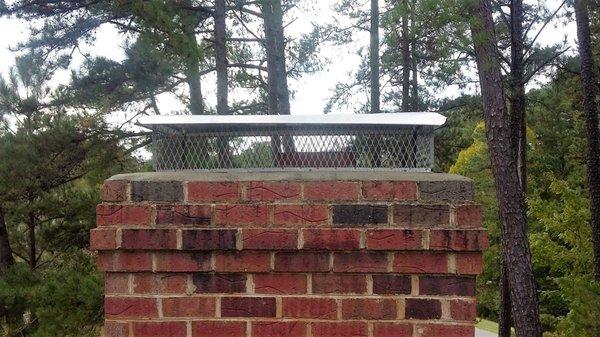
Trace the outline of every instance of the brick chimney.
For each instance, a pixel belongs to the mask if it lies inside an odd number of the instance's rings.
[[[106,181],[102,190],[103,203],[97,206],[97,228],[91,231],[91,248],[98,251],[98,263],[105,276],[105,337],[473,337],[476,314],[475,278],[482,270],[482,251],[488,246],[487,235],[482,228],[482,208],[473,202],[473,185],[470,180],[454,175],[427,173],[402,173],[394,170],[362,171],[341,169],[328,171],[230,172],[164,172],[118,175]]]

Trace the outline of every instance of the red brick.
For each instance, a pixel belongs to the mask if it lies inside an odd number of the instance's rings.
[[[418,230],[404,229],[374,229],[366,231],[366,245],[367,249],[376,250],[417,250],[422,248],[422,231]]]
[[[96,221],[98,226],[121,225],[148,225],[150,221],[151,210],[149,205],[123,205],[99,204],[96,208]]]
[[[384,274],[378,275],[372,275],[373,283],[373,294],[411,294],[411,277],[406,275]]]
[[[396,252],[393,265],[393,271],[400,273],[413,273],[417,274],[424,273],[448,273],[448,258],[447,254],[443,253],[423,251],[403,251],[401,252]]]
[[[360,249],[360,241],[361,231],[354,229],[341,229],[309,228],[307,229],[303,229],[303,249],[318,250],[355,250]]]
[[[465,321],[474,322],[476,318],[476,303],[474,299],[469,301],[465,300],[450,300],[450,307],[451,317],[456,320],[461,321]]]
[[[154,274],[145,273],[141,274],[134,274],[133,283],[133,293],[150,294],[182,294],[186,293],[187,287],[187,276],[183,274]]]
[[[265,250],[269,249],[274,250],[297,249],[298,245],[298,230],[286,229],[278,229],[256,228],[254,229],[243,229],[242,233],[243,249],[248,249]]]
[[[344,299],[342,302],[342,317],[345,319],[356,319],[379,320],[385,320],[396,319],[397,315],[397,308],[396,301],[392,299]]]
[[[177,225],[185,225],[206,226],[211,225],[212,213],[212,209],[211,205],[176,205],[174,206],[158,206],[157,209],[156,223],[160,225],[168,224]]]
[[[128,181],[122,180],[106,180],[103,184],[101,190],[101,199],[106,202],[120,202],[128,200],[128,193],[129,185]]]
[[[475,328],[471,325],[453,325],[431,324],[420,324],[415,327],[417,332],[416,336],[419,337],[444,336],[445,337],[473,337],[475,333]]]
[[[177,234],[176,230],[156,229],[122,229],[122,237],[121,248],[124,249],[139,250],[143,249],[152,250],[156,250],[177,249]]]
[[[275,256],[274,270],[282,272],[320,272],[329,271],[329,254],[321,253],[287,253],[276,253]]]
[[[192,337],[246,337],[246,322],[237,322],[215,321],[192,321]]]
[[[467,251],[482,251],[488,248],[489,244],[488,240],[487,231],[483,230],[432,230],[430,234],[430,249],[435,250]]]
[[[176,298],[162,298],[162,311],[164,317],[190,317],[194,318],[201,317],[215,317],[215,298],[185,297],[178,297]]]
[[[152,270],[152,254],[148,252],[102,252],[98,256],[98,266],[101,271],[110,272],[125,272],[148,271]]]
[[[253,276],[255,294],[256,293],[261,294],[307,294],[307,276],[302,274],[257,274]]]
[[[211,202],[236,201],[240,200],[240,188],[239,183],[235,182],[187,182],[187,201],[206,201]]]
[[[107,273],[105,276],[105,294],[125,294],[129,292],[129,274],[125,273]]]
[[[233,204],[223,205],[215,206],[215,221],[217,225],[224,225],[228,226],[235,225],[266,225],[268,221],[267,205],[255,205]]]
[[[327,224],[329,216],[328,205],[309,205],[305,204],[303,205],[274,205],[273,214],[273,221],[274,225],[318,225]]]
[[[331,182],[323,181],[325,182],[308,182],[304,183],[304,199],[309,200],[343,201],[351,201],[358,200],[359,190],[359,186],[357,182],[349,182],[345,181]]]
[[[107,317],[122,318],[158,318],[157,300],[154,298],[138,298],[116,297],[105,297],[104,304],[105,313]]]
[[[422,295],[447,295],[470,296],[475,296],[475,279],[468,277],[446,276],[419,276],[419,293]]]
[[[315,337],[367,337],[368,334],[367,329],[367,324],[364,322],[322,322],[312,323],[312,336]]]
[[[416,228],[428,228],[444,226],[448,226],[450,217],[450,209],[449,205],[445,204],[438,205],[434,204],[419,204],[415,205],[397,204],[393,206],[393,222],[398,225]]]
[[[300,196],[300,183],[292,182],[249,182],[245,188],[247,200],[254,201],[268,201],[287,200],[285,201],[294,200],[299,200]]]
[[[282,304],[283,310],[283,317],[288,318],[303,318],[326,319],[337,319],[337,304],[335,299],[319,298],[283,298]]]
[[[276,317],[276,303],[275,298],[244,297],[225,297],[221,299],[221,317]]]
[[[349,253],[334,253],[334,261],[333,270],[336,272],[386,272],[388,263],[386,254],[382,252],[353,252]]]
[[[441,303],[439,300],[427,299],[421,299],[409,298],[405,300],[405,317],[408,319],[421,319],[426,320],[437,319],[441,318],[442,309],[441,308]],[[433,336],[439,336],[434,334]]]
[[[194,229],[190,230],[182,230],[182,248],[185,250],[231,250],[236,249],[236,240],[237,230],[231,229]]]
[[[187,337],[187,329],[186,322],[133,322],[133,337]]]
[[[482,253],[478,252],[461,252],[456,254],[456,271],[458,274],[471,275],[477,275],[482,273],[483,269],[483,257]]]
[[[417,199],[417,186],[416,182],[408,181],[364,181],[362,184],[362,195],[364,200],[374,200],[387,201],[396,200],[400,201],[415,200]]]
[[[413,329],[412,325],[407,323],[374,323],[373,330],[373,337],[412,337],[412,333]]]
[[[470,204],[468,205],[460,205],[456,207],[456,218],[457,224],[459,228],[481,228],[483,223],[483,214],[481,205],[475,204]]]
[[[118,322],[110,321],[105,321],[104,330],[104,337],[129,337],[129,324],[127,323]]]
[[[116,229],[105,229],[98,228],[90,230],[90,250],[113,250],[117,248],[117,238],[116,240],[117,233]]]
[[[218,272],[266,272],[270,270],[270,253],[266,252],[248,251],[242,251],[240,252],[216,252],[215,255],[216,266],[215,270]]]
[[[195,273],[192,278],[196,293],[206,294],[217,293],[245,293],[247,288],[246,286],[247,278],[245,274],[217,274]]]
[[[166,252],[162,253],[155,253],[156,265],[156,272],[186,272],[211,271],[211,257],[209,253]]]
[[[306,323],[300,322],[252,322],[252,335],[259,337],[306,337],[307,331],[307,327]]]
[[[314,274],[312,277],[312,291],[316,294],[365,294],[367,286],[366,281],[366,276],[361,274],[357,275],[345,274]]]

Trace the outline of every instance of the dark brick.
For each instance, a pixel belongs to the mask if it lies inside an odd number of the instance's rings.
[[[383,205],[333,205],[333,223],[338,224],[354,224],[358,225],[371,224],[383,224],[387,223],[387,215],[388,207]]]
[[[171,249],[176,249],[177,245],[176,230],[149,229],[124,229],[122,232],[122,236],[121,249],[154,249],[158,250]]]
[[[366,283],[366,276],[363,274],[358,274],[354,275],[350,274],[313,274],[312,281],[312,291],[316,294],[333,294],[338,293],[343,294],[362,294],[366,293],[367,284]]]
[[[225,298],[221,299],[221,317],[276,317],[276,303],[275,298],[231,298]]]
[[[385,274],[381,275],[373,275],[373,292],[376,294],[411,294],[411,279],[409,276],[401,275],[392,275]]]
[[[193,283],[196,287],[195,292],[198,293],[246,293],[246,275],[242,274],[214,274],[198,273],[192,275]]]
[[[429,276],[423,276],[419,278],[419,292],[423,295],[447,295],[470,296],[475,296],[475,279],[466,277],[444,276],[437,277]]]
[[[397,204],[393,206],[394,208],[394,223],[400,225],[414,227],[434,227],[445,226],[449,224],[450,210],[449,205],[430,205],[426,204],[416,205],[411,205]]]
[[[308,253],[284,252],[275,254],[275,262],[274,269],[275,271],[294,272],[318,272],[329,271],[329,255],[321,253]]]
[[[175,206],[161,206],[157,207],[156,223],[160,225],[168,224],[179,225],[202,225],[207,226],[211,224],[211,220],[212,214],[211,209],[211,205],[179,205]]]
[[[469,181],[422,181],[418,183],[420,194],[420,199],[424,201],[447,201],[451,202],[464,201],[472,201],[474,198],[473,182]]]
[[[231,250],[236,248],[236,236],[237,230],[230,229],[222,230],[199,230],[182,230],[182,244],[184,250]]]
[[[131,183],[131,197],[133,202],[148,201],[161,201],[165,202],[172,201],[183,201],[183,187],[181,182],[175,181],[135,181]]]
[[[437,319],[441,318],[441,303],[439,300],[425,299],[413,299],[406,299],[405,306],[405,318],[410,319]]]

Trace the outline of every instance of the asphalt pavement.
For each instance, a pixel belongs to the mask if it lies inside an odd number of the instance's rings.
[[[480,329],[476,329],[475,333],[475,337],[497,337],[499,336],[495,333],[493,333]]]

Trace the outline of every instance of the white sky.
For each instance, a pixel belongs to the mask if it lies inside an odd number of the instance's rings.
[[[359,35],[356,45],[336,47],[328,46],[322,49],[320,56],[329,61],[324,70],[314,74],[307,75],[297,80],[290,80],[290,87],[295,93],[291,105],[293,114],[321,114],[327,101],[331,96],[335,85],[341,81],[350,81],[352,72],[357,70],[360,60],[355,51],[363,44],[366,48],[368,41],[368,34]],[[14,63],[15,56],[11,49],[20,41],[24,41],[28,35],[27,23],[14,19],[0,18],[0,65],[0,73],[5,75]],[[285,32],[292,37],[300,33],[310,30],[311,22],[320,23],[331,22],[335,14],[331,7],[335,2],[331,0],[319,0],[312,4],[312,9],[308,15],[298,15]],[[94,55],[99,55],[118,60],[123,58],[122,45],[123,41],[114,28],[106,26],[98,32],[95,44],[84,49]],[[560,24],[547,27],[538,39],[542,45],[556,43],[566,38],[569,44],[574,45],[576,33],[574,22],[566,25]],[[203,78],[203,94],[211,105],[215,105],[214,92],[214,77],[208,76]],[[183,107],[174,99],[170,97],[160,97],[159,104],[164,114],[170,111],[180,111]],[[68,81],[70,72],[66,71],[55,77],[54,82],[61,83]],[[546,3],[549,8],[556,8],[563,1],[557,0],[537,0]],[[456,88],[444,88],[442,95],[447,96],[455,96],[458,92]],[[76,55],[72,67],[77,68],[81,63],[83,57]],[[345,111],[336,111],[337,114]],[[123,119],[122,114],[118,119]]]

